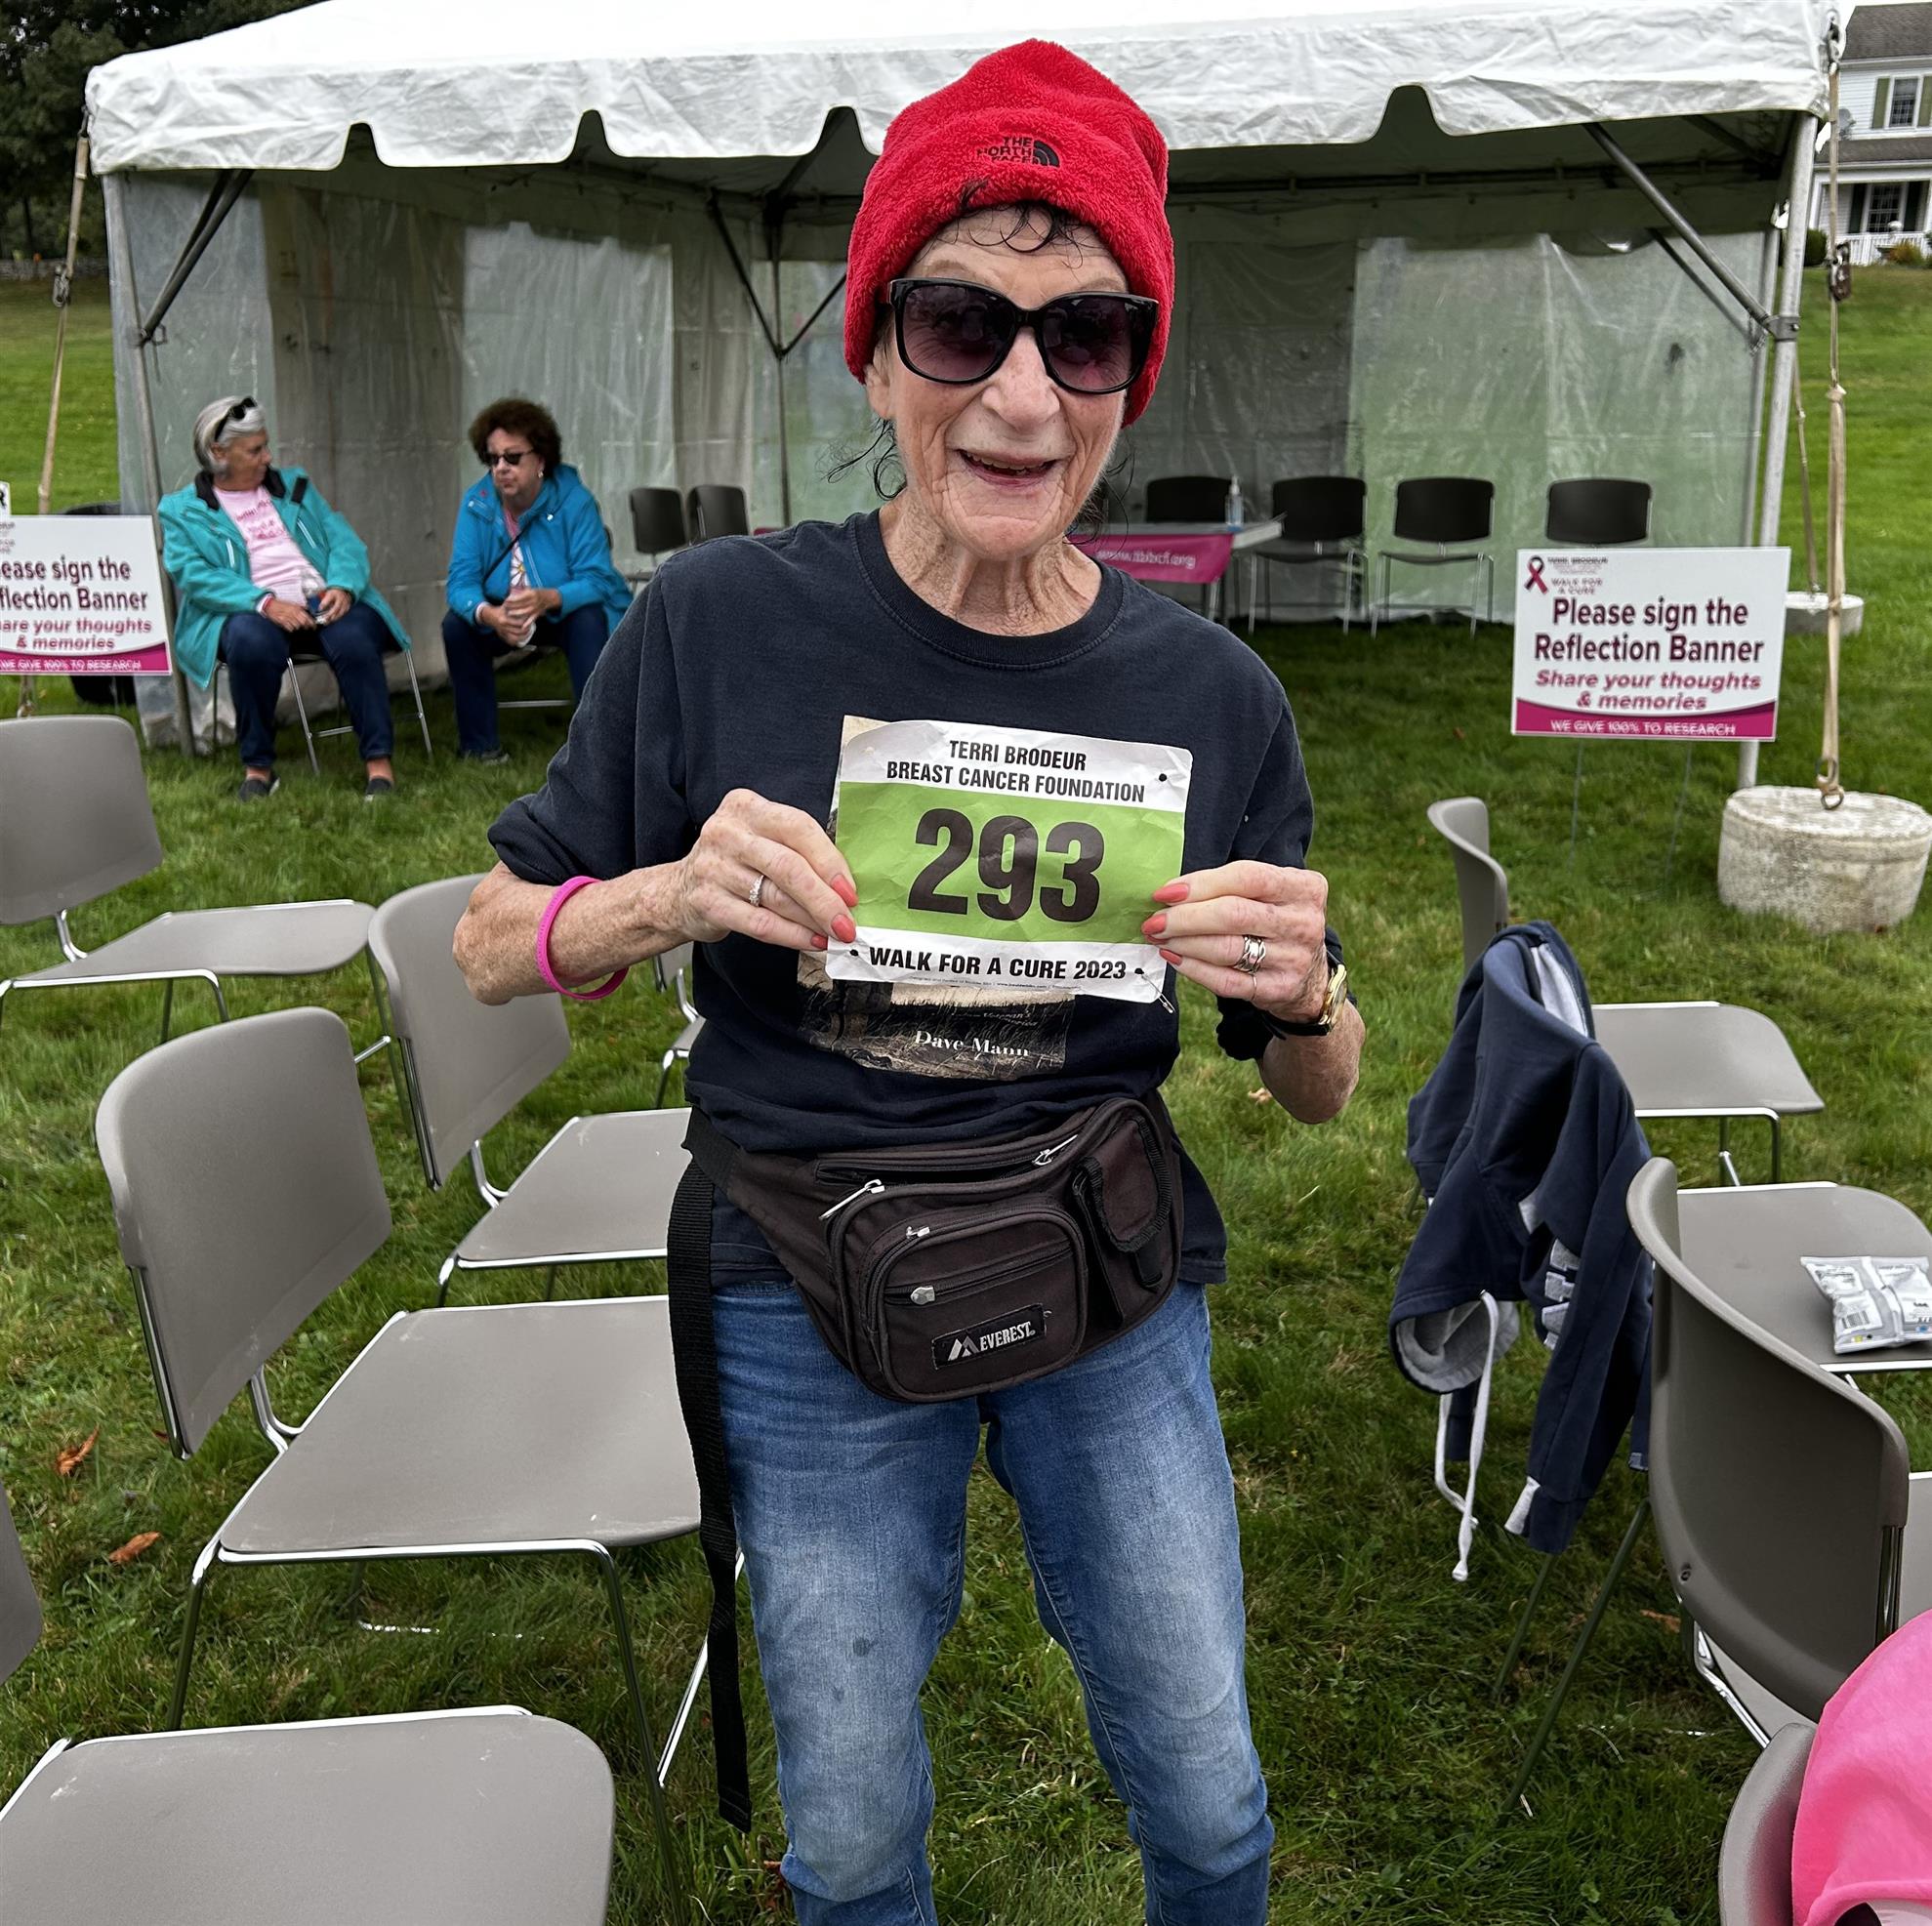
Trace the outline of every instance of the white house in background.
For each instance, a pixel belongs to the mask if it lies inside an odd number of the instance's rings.
[[[1854,261],[1868,264],[1881,247],[1904,234],[1924,241],[1932,218],[1932,5],[1913,0],[1911,4],[1860,4],[1848,16],[1840,87],[1840,106],[1851,122],[1839,155],[1839,232],[1852,238]],[[1824,228],[1829,186],[1821,153],[1811,225]]]

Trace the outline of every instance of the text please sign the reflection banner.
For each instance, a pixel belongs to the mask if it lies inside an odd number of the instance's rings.
[[[1518,553],[1511,733],[1627,740],[1767,740],[1774,737],[1782,663],[1788,550],[1762,548],[1588,551],[1525,550]]]

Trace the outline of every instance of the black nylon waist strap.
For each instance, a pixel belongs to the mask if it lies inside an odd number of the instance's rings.
[[[742,1830],[750,1830],[751,1817],[747,1747],[740,1685],[735,1575],[736,1545],[719,1384],[711,1289],[711,1241],[714,1182],[695,1160],[680,1179],[670,1217],[667,1257],[671,1325],[679,1402],[692,1452],[700,1497],[699,1539],[714,1593],[708,1635],[710,1696],[719,1816]]]

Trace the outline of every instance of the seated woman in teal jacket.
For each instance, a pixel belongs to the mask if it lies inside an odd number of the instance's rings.
[[[265,416],[253,396],[226,396],[202,409],[192,431],[198,472],[190,485],[163,498],[157,509],[164,538],[164,561],[177,591],[175,652],[182,669],[203,688],[212,683],[218,659],[227,664],[244,777],[237,794],[242,801],[265,800],[278,787],[273,768],[275,708],[294,637],[317,646],[337,677],[366,766],[364,796],[373,799],[393,790],[392,726],[382,653],[391,644],[407,649],[409,640],[384,598],[371,587],[368,553],[360,540],[302,470],[271,467]]]
[[[458,512],[447,583],[448,605],[442,632],[456,710],[461,756],[489,762],[508,759],[499,743],[495,668],[497,660],[547,644],[564,651],[575,695],[580,696],[609,634],[631,604],[631,592],[611,563],[609,540],[596,499],[574,469],[561,463],[560,433],[550,412],[525,398],[506,397],[490,403],[470,427],[470,441],[487,472],[465,496]]]

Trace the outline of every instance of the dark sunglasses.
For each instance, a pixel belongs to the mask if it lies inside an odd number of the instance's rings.
[[[234,403],[223,419],[224,427],[239,422],[259,406],[254,396],[245,396]]]
[[[515,451],[485,452],[480,459],[485,469],[493,469],[500,464],[508,464],[516,468],[536,451],[529,449]]]
[[[1129,389],[1145,367],[1161,307],[1152,298],[1111,293],[1066,295],[1030,310],[984,287],[959,280],[900,278],[889,285],[899,358],[909,370],[925,379],[944,385],[969,385],[989,378],[1003,363],[1022,329],[1032,327],[1047,374],[1060,388],[1083,395],[1103,395]]]

